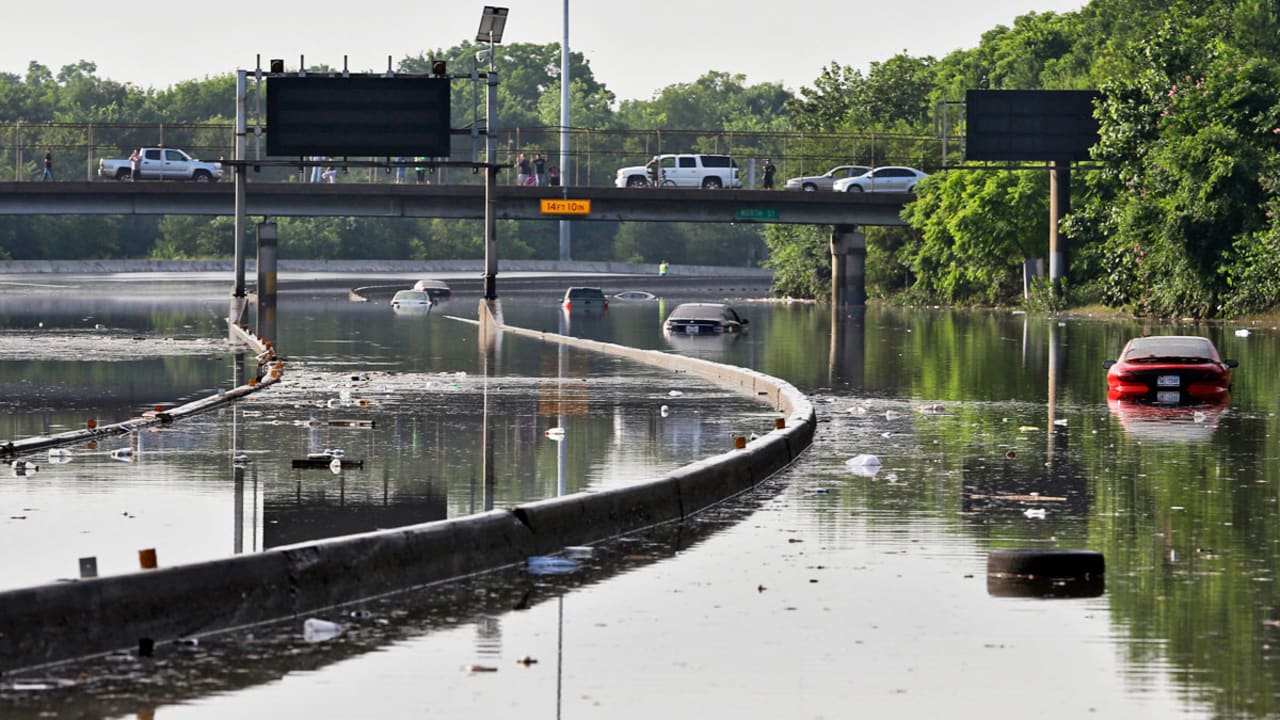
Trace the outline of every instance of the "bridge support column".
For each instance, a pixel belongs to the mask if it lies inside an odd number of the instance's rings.
[[[866,242],[865,234],[857,230],[856,226],[838,225],[833,228],[830,242],[832,273],[832,307],[850,306],[857,307],[864,306],[866,300],[865,277]]]
[[[276,340],[277,276],[277,227],[274,221],[268,219],[258,225],[257,232],[257,332],[258,336],[274,344]]]

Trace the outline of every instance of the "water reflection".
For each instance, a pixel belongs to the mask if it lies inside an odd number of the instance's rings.
[[[521,571],[395,601],[359,632],[328,647],[298,649],[296,628],[263,637],[250,652],[204,665],[194,681],[161,688],[132,681],[129,692],[152,693],[193,717],[225,717],[236,706],[291,708],[296,692],[319,698],[333,718],[356,685],[391,712],[486,717],[516,705],[529,714],[634,717],[670,714],[696,699],[754,717],[837,716],[853,704],[884,716],[931,716],[979,706],[986,716],[1274,718],[1280,677],[1276,537],[1280,400],[1272,393],[1280,340],[1261,330],[1244,339],[1224,327],[883,308],[845,315],[820,306],[762,304],[752,309],[752,332],[715,352],[718,358],[781,376],[819,398],[819,438],[768,497],[744,514],[709,513],[698,521],[718,533],[692,551],[687,537],[668,546],[622,541],[571,575],[533,576]],[[164,493],[163,512],[205,494],[235,499],[248,547],[259,496],[285,504],[310,488],[317,503],[434,502],[451,515],[540,493],[572,492],[718,449],[736,423],[759,419],[750,405],[730,406],[731,422],[708,417],[703,408],[723,401],[716,392],[540,343],[488,342],[433,315],[409,331],[389,313],[322,302],[290,307],[284,302],[280,330],[305,382],[243,407],[241,430],[179,428],[142,440],[143,463],[111,465],[102,450],[4,487],[13,507],[42,505],[35,489],[60,486],[70,504],[92,489],[112,512],[146,510],[121,528],[152,519],[140,499]],[[1207,335],[1241,364],[1231,404],[1179,413],[1106,403],[1102,351],[1138,333],[1162,332]],[[1050,604],[984,585],[981,562],[994,548],[1096,549],[1107,559],[1106,585]],[[650,303],[616,303],[605,318],[562,318],[556,297],[505,302],[508,322],[669,351]],[[294,420],[376,418],[377,432],[333,427],[318,443],[359,447],[377,466],[319,481],[263,458],[315,444]],[[345,386],[370,406],[313,407],[310,396],[334,397]],[[228,508],[204,504],[216,521],[208,534],[229,546]],[[873,453],[884,465],[869,477],[849,471],[847,459]],[[997,698],[974,674],[996,677],[1027,694]],[[482,651],[499,672],[478,678],[459,671]],[[563,651],[563,697],[550,698],[552,658]],[[43,562],[74,567],[77,546]],[[548,427],[566,428],[565,443],[546,439]],[[238,470],[232,461],[237,449],[254,460]],[[38,518],[0,522],[0,534]],[[143,484],[146,492],[121,494],[128,483]],[[530,668],[516,664],[525,655],[543,660]],[[350,383],[352,372],[369,372],[368,382]],[[141,540],[120,543],[132,558]]]
[[[1146,403],[1127,400],[1107,399],[1108,410],[1118,419],[1125,433],[1135,440],[1159,443],[1181,443],[1202,444],[1211,442],[1225,414],[1229,412],[1229,403],[1224,398],[1223,402],[1195,404],[1169,405]]]

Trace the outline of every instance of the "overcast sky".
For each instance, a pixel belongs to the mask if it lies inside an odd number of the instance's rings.
[[[758,0],[571,0],[569,10],[569,48],[584,54],[597,78],[622,99],[648,99],[664,86],[692,81],[711,70],[745,75],[748,83],[779,82],[792,91],[811,84],[832,60],[862,70],[897,53],[941,57],[953,50],[977,46],[984,31],[1030,12],[1066,12],[1085,6],[1080,0],[916,0],[908,2],[853,0],[805,0],[795,3]],[[45,0],[11,6],[5,14],[0,71],[23,75],[33,59],[56,72],[63,66],[85,60],[97,63],[97,77],[161,89],[178,82],[254,68],[257,59],[286,58],[288,71],[296,69],[301,55],[308,63],[342,67],[345,54],[350,70],[386,70],[388,56],[395,60],[474,39],[484,5],[434,0],[377,0],[368,4],[314,0],[309,2],[175,3],[170,0]],[[503,43],[559,43],[563,36],[565,0],[512,0]]]

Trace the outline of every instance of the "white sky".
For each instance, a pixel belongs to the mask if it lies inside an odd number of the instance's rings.
[[[286,70],[295,70],[302,55],[308,63],[342,67],[344,54],[352,71],[386,69],[388,55],[395,60],[474,39],[484,3],[445,3],[438,0],[375,0],[368,4],[322,0],[194,4],[169,0],[46,0],[36,3],[11,3],[0,29],[0,71],[24,75],[29,62],[37,61],[54,71],[84,59],[98,64],[97,77],[162,89],[175,83],[254,68],[256,59],[286,58]],[[780,82],[791,91],[812,83],[832,60],[862,70],[897,53],[941,57],[956,49],[976,47],[985,31],[1030,12],[1066,12],[1084,7],[1082,0],[916,0],[909,2],[854,0],[803,0],[794,3],[758,0],[574,0],[569,3],[570,49],[585,55],[596,77],[621,99],[648,99],[666,85],[693,81],[710,70],[746,75],[747,83]],[[563,37],[565,0],[509,0],[510,12],[503,43],[558,43]]]

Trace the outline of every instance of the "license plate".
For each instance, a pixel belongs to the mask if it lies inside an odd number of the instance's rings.
[[[1180,376],[1176,375],[1161,375],[1157,377],[1157,387],[1180,387]]]
[[[687,326],[686,331],[687,334],[696,335],[701,333],[701,327],[696,325]]]
[[[1177,391],[1158,391],[1156,397],[1157,403],[1163,403],[1176,404],[1180,402],[1180,393]]]

